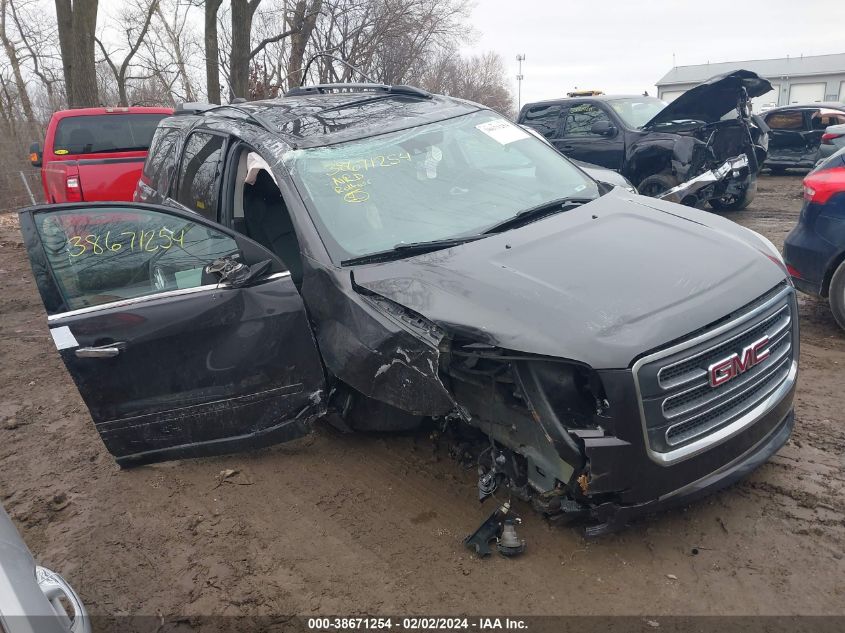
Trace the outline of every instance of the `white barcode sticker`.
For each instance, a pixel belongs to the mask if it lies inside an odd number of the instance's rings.
[[[529,137],[529,134],[516,125],[504,120],[496,120],[484,123],[475,126],[477,129],[503,145]]]

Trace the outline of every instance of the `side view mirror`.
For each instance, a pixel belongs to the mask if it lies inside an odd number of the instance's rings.
[[[42,167],[42,151],[39,142],[35,142],[31,144],[29,150],[29,156],[30,162],[33,167]]]
[[[239,256],[227,256],[215,260],[204,268],[205,275],[217,277],[219,283],[226,283],[235,288],[246,287],[264,276],[271,266],[271,260],[266,260],[250,266],[238,261]]]
[[[591,129],[591,133],[603,136],[607,136],[609,137],[615,135],[618,129],[609,121],[605,120],[603,121],[598,121],[592,124]]]

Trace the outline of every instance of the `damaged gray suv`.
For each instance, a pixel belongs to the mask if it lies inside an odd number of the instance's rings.
[[[725,219],[597,182],[542,141],[483,106],[405,86],[342,84],[299,88],[276,100],[185,110],[159,124],[133,203],[80,203],[29,208],[21,212],[21,226],[53,339],[108,449],[122,466],[248,449],[302,437],[321,416],[350,431],[400,431],[434,423],[453,442],[455,456],[479,466],[479,496],[506,487],[548,516],[589,518],[591,535],[616,528],[639,514],[682,502],[732,483],[765,461],[785,443],[792,429],[799,340],[795,296],[780,255],[768,240]]]

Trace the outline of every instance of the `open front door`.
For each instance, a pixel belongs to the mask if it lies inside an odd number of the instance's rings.
[[[79,203],[36,207],[21,211],[21,227],[34,275],[46,309],[52,338],[84,401],[105,444],[121,466],[230,452],[291,440],[309,432],[311,420],[322,412],[325,383],[322,366],[301,298],[281,262],[267,250],[240,235],[189,212],[133,203]],[[229,281],[207,265],[235,254],[255,274]],[[271,260],[269,268],[255,265]]]

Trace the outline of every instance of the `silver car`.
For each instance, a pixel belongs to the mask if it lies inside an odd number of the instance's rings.
[[[821,162],[841,149],[845,147],[845,124],[839,124],[826,127],[822,137],[819,149],[819,162]]]
[[[5,633],[91,633],[90,621],[81,601],[73,589],[59,574],[38,565],[6,512],[0,506],[0,629]]]

